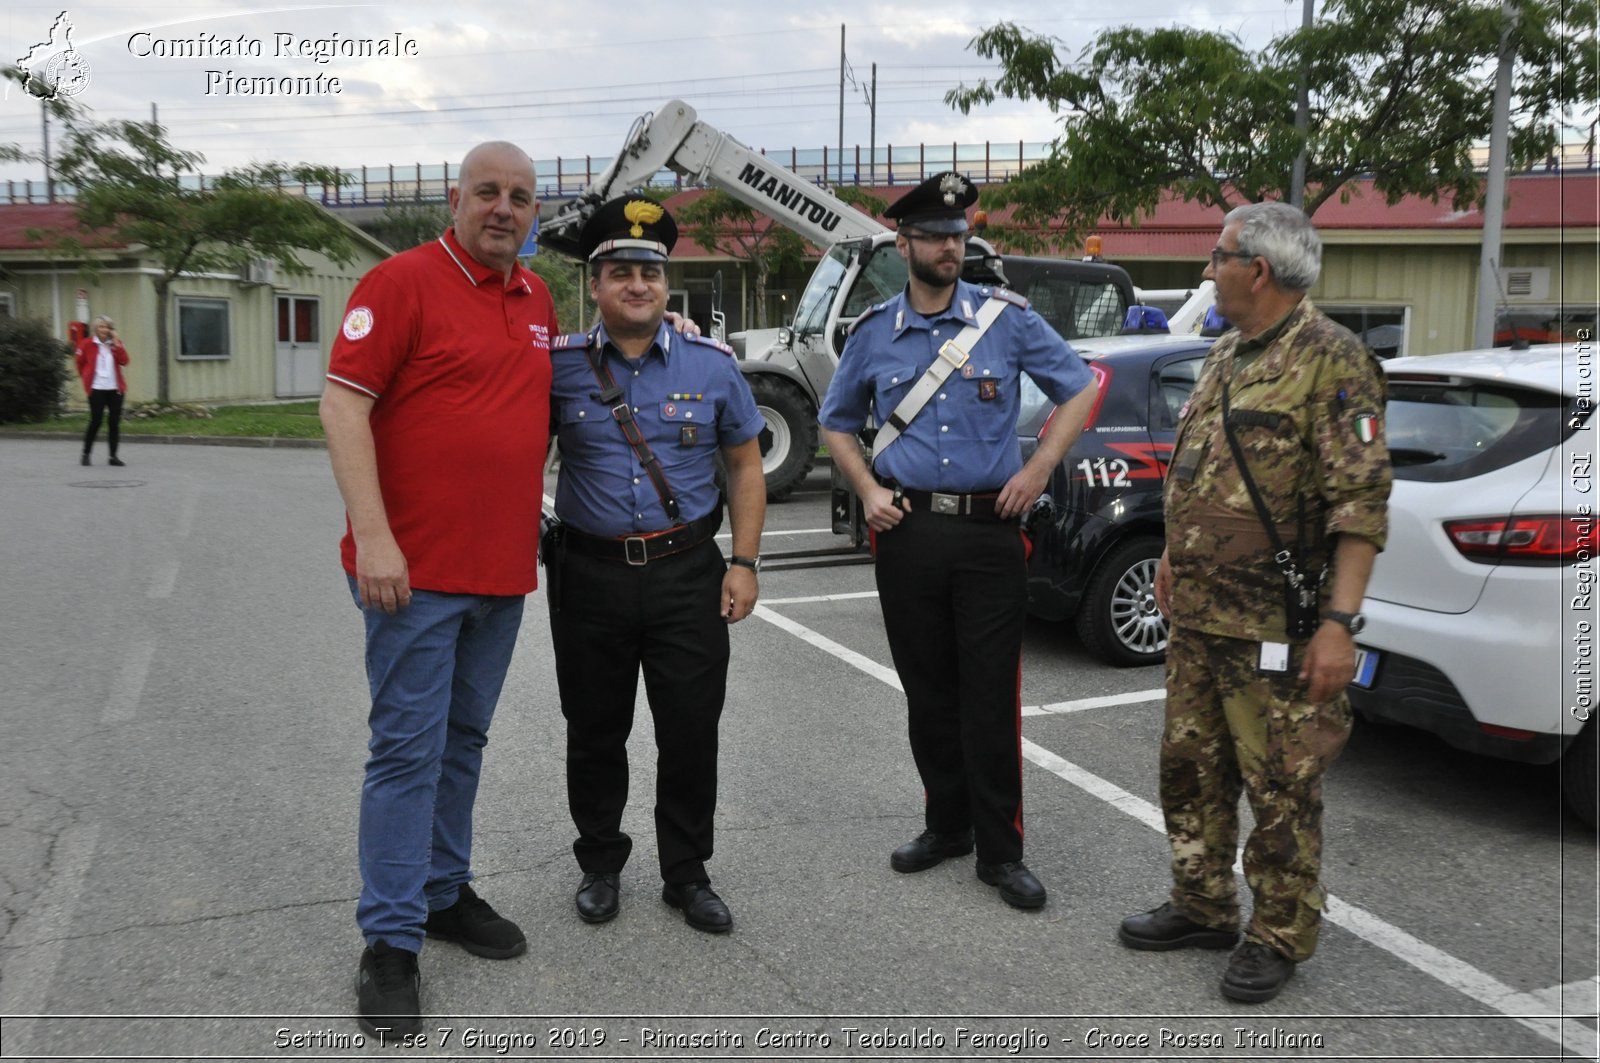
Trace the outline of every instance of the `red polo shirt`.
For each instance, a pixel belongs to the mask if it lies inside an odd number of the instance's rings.
[[[541,279],[518,265],[509,280],[466,254],[451,229],[436,241],[396,255],[371,270],[356,286],[331,354],[328,380],[374,397],[370,420],[376,446],[379,479],[390,527],[407,560],[412,586],[436,592],[522,596],[537,587],[536,550],[549,427],[550,339],[559,333],[550,294]],[[355,573],[355,547],[348,523],[340,549],[345,570]]]

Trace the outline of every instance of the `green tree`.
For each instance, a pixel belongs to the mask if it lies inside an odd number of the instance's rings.
[[[158,398],[170,402],[169,296],[173,280],[185,272],[239,272],[258,260],[268,260],[286,275],[308,274],[297,252],[314,250],[341,264],[354,258],[353,232],[314,201],[286,189],[284,185],[334,186],[343,179],[336,170],[321,166],[254,163],[205,180],[204,187],[191,186],[181,175],[197,172],[205,157],[169,144],[164,127],[151,122],[115,121],[72,124],[56,166],[57,178],[72,186],[80,226],[141,250],[160,265],[154,283],[157,298]],[[77,254],[86,250],[76,233],[49,231],[41,235],[55,249]]]
[[[1289,200],[1294,160],[1304,142],[1308,156],[1303,203],[1309,215],[1335,196],[1348,196],[1350,182],[1366,175],[1390,204],[1409,194],[1451,199],[1457,208],[1482,199],[1483,186],[1470,154],[1490,133],[1495,65],[1504,21],[1498,0],[1328,0],[1319,20],[1252,53],[1231,35],[1187,28],[1107,29],[1070,62],[1059,53],[1063,43],[1003,22],[984,31],[970,45],[979,55],[1001,62],[999,77],[949,91],[945,100],[964,113],[1002,98],[1046,102],[1064,127],[1046,160],[985,197],[987,206],[1016,204],[1013,226],[1068,242],[1107,217],[1129,224],[1152,212],[1165,193],[1220,208],[1268,199]],[[1596,0],[1518,0],[1520,14],[1511,38],[1517,56],[1509,163],[1517,168],[1544,159],[1575,108],[1592,106],[1597,93]],[[1295,128],[1296,93],[1303,68],[1309,89],[1311,121],[1304,139]]]
[[[870,216],[880,218],[889,205],[888,201],[868,191],[861,185],[842,185],[830,186],[830,191],[845,203]]]
[[[380,217],[359,223],[359,227],[397,253],[437,239],[452,222],[448,205],[440,202],[389,201],[385,204],[384,211]]]
[[[808,245],[798,234],[720,190],[711,190],[674,213],[680,228],[696,243],[734,258],[751,271],[755,290],[756,328],[767,328],[766,288],[772,275],[800,265],[806,257]]]
[[[585,326],[584,301],[587,296],[587,270],[584,263],[563,256],[542,247],[539,254],[522,260],[529,270],[543,279],[550,292],[557,314],[557,319],[563,329],[573,332],[581,331]]]

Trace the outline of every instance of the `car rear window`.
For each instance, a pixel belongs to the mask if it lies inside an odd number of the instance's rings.
[[[1389,379],[1386,436],[1396,478],[1430,482],[1450,482],[1480,475],[1509,465],[1559,444],[1567,433],[1564,399],[1557,394],[1531,389],[1450,379]]]

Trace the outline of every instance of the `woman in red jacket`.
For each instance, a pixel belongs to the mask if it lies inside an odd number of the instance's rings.
[[[113,466],[126,465],[118,456],[119,430],[124,398],[127,388],[122,368],[129,360],[128,353],[118,337],[113,320],[103,315],[93,321],[93,334],[79,342],[75,355],[76,368],[82,380],[90,405],[90,420],[84,439],[81,463],[86,466],[91,464],[90,454],[103,417],[108,417],[109,464]]]

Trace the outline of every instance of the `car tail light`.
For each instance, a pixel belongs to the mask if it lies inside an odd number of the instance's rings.
[[[1480,723],[1479,728],[1484,734],[1494,737],[1517,741],[1530,741],[1538,736],[1534,731],[1487,723]]]
[[[1097,394],[1088,414],[1082,430],[1087,431],[1093,427],[1107,394],[1112,373],[1111,368],[1098,362],[1089,362],[1088,367],[1094,377],[1098,387]],[[1043,441],[1059,406],[1052,409],[1038,433],[1038,438]]]
[[[1469,560],[1486,563],[1568,564],[1582,557],[1592,557],[1595,544],[1594,520],[1590,517],[1551,515],[1534,515],[1496,519],[1447,521],[1443,526],[1454,547]]]

